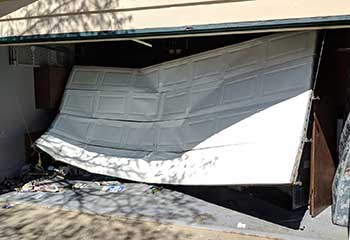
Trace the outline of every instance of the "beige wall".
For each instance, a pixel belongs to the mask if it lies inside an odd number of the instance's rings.
[[[0,132],[0,178],[16,174],[23,165],[25,160],[24,137],[26,131],[22,116],[27,124],[30,131],[44,130],[50,122],[50,115],[48,112],[35,109],[34,92],[33,67],[14,66],[8,65],[8,47],[0,47]]]
[[[108,0],[104,1],[96,0],[39,0],[14,12],[0,18],[0,37],[39,34],[48,34],[68,32],[102,31],[113,30],[128,30],[196,25],[201,25],[219,23],[227,23],[247,21],[268,20],[311,17],[345,15],[350,14],[350,0],[338,0],[334,1],[326,0],[243,0],[222,1],[218,0],[141,0]]]
[[[31,3],[35,2],[37,0],[0,0],[0,17],[4,16],[17,10],[30,4]]]

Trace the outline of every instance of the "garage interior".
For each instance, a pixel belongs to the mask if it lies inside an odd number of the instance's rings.
[[[298,181],[296,185],[272,186],[164,186],[170,197],[165,196],[157,203],[161,206],[165,202],[165,207],[177,211],[186,204],[186,198],[194,205],[198,203],[196,199],[206,208],[229,220],[223,220],[222,229],[228,230],[230,225],[237,229],[237,223],[231,224],[238,219],[228,215],[239,212],[239,222],[247,222],[248,232],[274,232],[282,235],[289,234],[295,238],[304,236],[312,238],[337,239],[346,235],[346,229],[333,225],[330,218],[331,186],[338,162],[338,146],[341,129],[350,111],[350,69],[348,64],[350,60],[350,31],[343,29],[318,31],[317,51],[314,67],[315,90],[309,122],[308,133],[309,140],[305,145],[299,170]],[[115,41],[87,42],[0,47],[1,58],[0,69],[4,66],[4,72],[9,82],[0,83],[0,98],[5,114],[2,130],[0,127],[0,151],[9,153],[1,156],[0,166],[6,165],[9,158],[14,162],[8,170],[0,173],[5,182],[10,177],[18,176],[24,164],[37,164],[39,157],[30,145],[48,129],[58,111],[66,82],[73,65],[90,66],[136,68],[145,67],[268,35],[267,33],[206,36]],[[65,207],[69,209],[77,208],[76,204],[69,204],[53,194],[48,193],[47,199],[42,201],[44,205]],[[29,197],[9,191],[1,195],[0,200],[38,202],[33,194]],[[137,195],[141,184],[126,181]],[[44,155],[40,158],[44,167],[52,164],[50,158]],[[167,222],[168,211],[158,215],[156,220]],[[86,192],[80,196],[69,193],[69,198],[76,199],[90,193]],[[202,225],[207,227],[216,219],[206,219]],[[11,132],[15,123],[20,127],[21,131]],[[202,226],[186,218],[186,224]],[[179,204],[175,204],[172,197],[183,199]],[[104,207],[96,205],[96,213]],[[14,72],[18,80],[11,79]],[[121,198],[133,198],[133,194]],[[108,195],[108,201],[113,201],[112,197]],[[124,215],[133,215],[126,211]],[[220,223],[215,226],[220,229]],[[148,205],[155,204],[148,201]]]

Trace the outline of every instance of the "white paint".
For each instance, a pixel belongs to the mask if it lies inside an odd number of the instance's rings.
[[[194,185],[271,184],[290,183],[301,145],[311,92],[311,82],[316,32],[300,32],[298,33],[273,35],[141,69],[104,68],[100,67],[75,67],[72,72],[66,90],[60,113],[48,133],[37,142],[38,146],[58,160],[69,163],[93,172],[120,177],[143,182]]]
[[[237,224],[237,228],[241,228],[245,229],[246,228],[246,224],[242,223],[243,222],[238,222]]]
[[[1,109],[0,120],[0,178],[15,175],[24,163],[25,159],[24,142],[24,138],[26,130],[21,115],[22,111],[24,118],[28,125],[30,131],[46,130],[50,120],[48,112],[37,110],[35,109],[34,90],[33,69],[30,67],[9,66],[8,47],[0,47],[0,105]]]
[[[142,182],[190,185],[222,185],[245,184],[286,184],[291,183],[292,172],[303,131],[303,127],[307,110],[307,106],[311,93],[311,89],[293,98],[284,101],[254,115],[216,134],[202,143],[197,148],[182,154],[173,154],[162,152],[139,152],[114,149],[111,154],[102,154],[97,152],[105,152],[105,149],[99,148],[89,151],[85,144],[80,144],[73,145],[54,135],[45,135],[37,142],[37,146],[51,155],[56,159],[85,169],[92,172],[109,175]],[[210,147],[211,144],[222,145],[217,147]]]

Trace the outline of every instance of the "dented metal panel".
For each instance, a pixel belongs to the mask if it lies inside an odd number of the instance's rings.
[[[287,183],[291,181],[291,175],[304,129],[303,127],[308,109],[307,107],[311,92],[311,82],[316,32],[298,32],[294,33],[273,35],[160,64],[141,69],[90,67],[77,66],[73,68],[65,93],[59,114],[48,133],[38,141],[37,145],[60,160],[77,164],[68,151],[63,159],[58,156],[56,145],[51,145],[50,140],[61,145],[60,155],[64,145],[73,151],[84,151],[79,155],[97,155],[98,163],[92,164],[80,159],[81,167],[93,171],[140,181],[176,184],[240,184],[263,183]],[[251,173],[241,178],[255,164],[266,170],[255,176]],[[129,164],[123,170],[117,170],[121,151]],[[266,177],[268,169],[279,167],[286,169],[273,177]],[[134,171],[144,171],[148,168],[149,172],[140,174],[145,177],[130,177],[127,172]],[[211,167],[205,172],[210,178],[203,182],[201,170],[203,164]],[[127,153],[137,151],[143,153],[144,157],[134,158]],[[169,166],[175,175],[181,174],[183,178],[171,177]],[[146,167],[140,170],[138,161],[144,162]],[[98,164],[100,169],[92,168],[93,164]],[[138,169],[133,169],[133,160]],[[283,128],[289,122],[288,130]],[[212,155],[211,160],[205,158]],[[152,164],[160,161],[157,166]]]

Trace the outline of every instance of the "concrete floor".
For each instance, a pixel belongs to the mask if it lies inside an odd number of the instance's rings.
[[[330,207],[316,218],[311,218],[307,210],[291,213],[282,208],[270,204],[261,200],[254,199],[232,190],[228,201],[236,203],[234,208],[211,203],[178,191],[164,189],[160,192],[153,194],[149,191],[149,185],[134,183],[125,183],[125,189],[120,193],[113,193],[103,192],[97,189],[88,189],[68,190],[59,193],[37,192],[24,193],[10,192],[0,196],[0,202],[21,203],[27,203],[31,204],[95,214],[121,217],[129,219],[152,221],[163,223],[173,223],[185,226],[191,226],[208,229],[250,234],[288,239],[331,239],[338,240],[347,239],[347,232],[346,228],[336,226],[331,223],[330,212]],[[299,226],[296,230],[294,221]],[[290,222],[292,227],[286,227]],[[221,197],[219,191],[217,197]],[[251,207],[251,211],[246,210]],[[260,214],[250,214],[256,212]]]
[[[7,239],[16,240],[39,240],[56,239],[61,240],[65,239],[84,240],[94,239],[113,240],[128,240],[132,239],[143,240],[179,240],[183,239],[188,240],[277,240],[279,239],[264,238],[250,235],[245,235],[220,231],[214,231],[203,229],[181,226],[173,224],[164,224],[147,221],[137,221],[130,219],[127,220],[115,217],[84,213],[75,211],[70,211],[54,208],[49,208],[32,204],[17,204],[9,209],[0,208],[0,239],[9,240]]]

